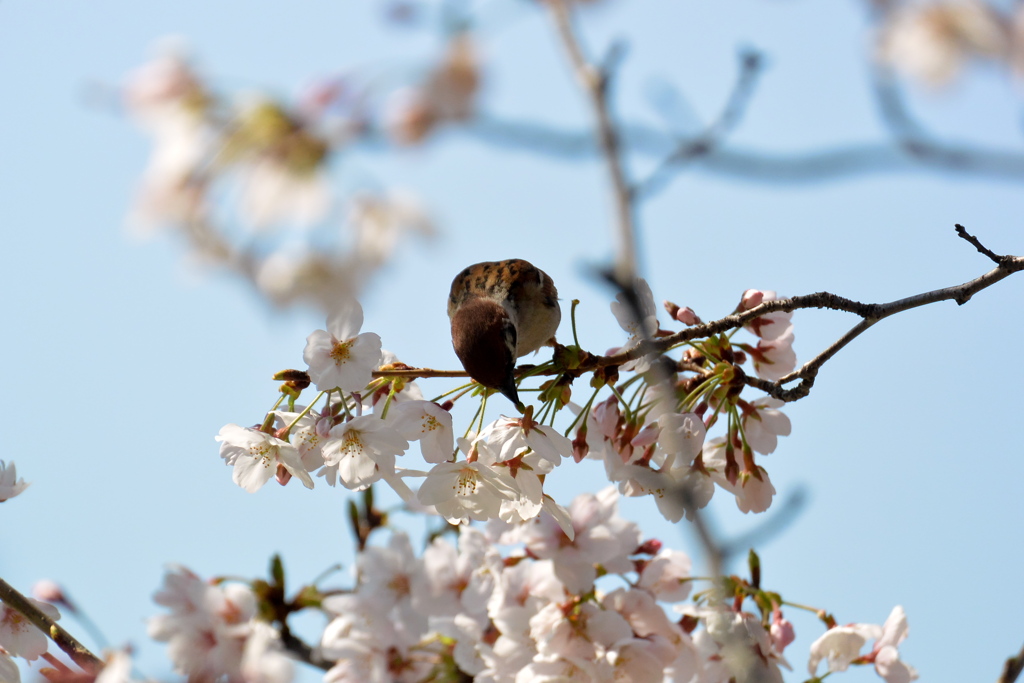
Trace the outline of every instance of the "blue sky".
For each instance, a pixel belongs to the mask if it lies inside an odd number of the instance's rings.
[[[1,459],[14,461],[32,488],[0,508],[0,577],[25,590],[39,577],[60,580],[114,643],[133,642],[143,672],[168,677],[161,644],[147,641],[144,626],[165,562],[183,563],[202,575],[262,576],[271,553],[281,552],[295,581],[309,580],[337,561],[352,566],[342,490],[269,486],[253,496],[233,485],[212,438],[223,424],[257,422],[275,398],[271,372],[300,365],[305,336],[324,322],[314,311],[273,311],[237,280],[196,269],[173,234],[140,244],[122,226],[149,149],[147,139],[112,105],[109,88],[145,59],[152,41],[169,34],[187,37],[205,73],[224,90],[261,90],[289,98],[308,80],[353,68],[382,69],[397,80],[438,53],[435,34],[385,27],[378,3],[152,2],[0,3],[0,222],[3,232],[5,332],[0,339],[11,416]],[[791,525],[759,546],[766,584],[790,600],[828,608],[840,622],[882,622],[896,603],[906,607],[911,630],[903,655],[929,681],[992,679],[1024,636],[1018,618],[1024,599],[1012,586],[1023,557],[1018,523],[1024,516],[1019,418],[1024,367],[1018,356],[1024,278],[1014,277],[978,295],[966,306],[945,303],[903,314],[876,325],[824,368],[810,397],[787,408],[794,431],[764,463],[781,497],[803,489],[809,500]],[[707,320],[727,314],[748,286],[795,294],[827,290],[865,301],[886,301],[975,278],[991,265],[952,232],[959,221],[997,252],[1024,253],[1018,218],[1024,205],[1020,182],[950,175],[924,169],[797,184],[746,182],[695,164],[640,210],[642,263],[656,296],[689,305]],[[410,242],[366,288],[365,325],[408,364],[455,368],[444,303],[452,276],[471,262],[524,257],[553,275],[563,301],[580,298],[580,342],[599,352],[624,340],[607,307],[612,295],[586,274],[611,256],[610,207],[603,168],[594,160],[568,160],[493,148],[452,132],[401,155],[353,150],[336,160],[337,185],[344,192],[369,181],[413,190],[432,208],[442,233],[433,243]],[[638,1],[600,6],[584,18],[588,44],[597,48],[621,37],[630,43],[616,92],[622,116],[658,125],[648,95],[659,82],[673,84],[703,118],[714,116],[732,86],[738,49],[752,45],[766,54],[768,66],[730,148],[789,154],[886,139],[868,88],[865,12],[854,2],[727,0],[710,3]],[[579,129],[591,120],[545,19],[529,2],[481,2],[483,47],[488,69],[483,105],[494,114]],[[980,68],[942,94],[911,90],[911,109],[941,138],[1021,153],[1019,84],[995,69]],[[800,311],[794,316],[797,356],[806,361],[855,321],[840,313]],[[628,501],[623,510],[652,536],[696,553],[689,530],[663,522],[651,501]],[[795,670],[787,680],[804,680],[807,647],[822,631],[812,619],[800,619],[788,656]],[[600,466],[584,467],[554,477],[560,499],[602,486]],[[758,525],[720,492],[710,510],[726,536]],[[871,670],[846,674],[848,681],[876,680]],[[450,385],[435,379],[424,392],[432,396]],[[652,160],[637,157],[632,170],[645,174]]]

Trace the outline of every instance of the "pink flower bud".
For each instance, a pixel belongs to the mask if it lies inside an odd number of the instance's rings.
[[[279,463],[277,467],[276,478],[279,484],[283,486],[287,484],[290,480],[292,478],[292,474],[287,470],[283,464]]]
[[[673,317],[680,322],[688,326],[690,326],[703,323],[702,321],[692,308],[688,307],[682,307],[678,309]]]
[[[62,604],[67,604],[67,600],[61,586],[52,580],[44,579],[36,582],[32,587],[31,592],[34,598],[46,602]]]
[[[662,548],[662,541],[655,539],[648,539],[641,544],[637,549],[634,554],[638,554],[657,555]]]
[[[794,641],[795,637],[795,633],[793,625],[789,621],[782,617],[781,611],[777,609],[773,611],[773,620],[770,629],[770,635],[776,650],[781,654],[785,647]]]
[[[748,289],[742,294],[740,308],[742,310],[749,310],[761,304],[764,298],[764,291],[753,289]]]

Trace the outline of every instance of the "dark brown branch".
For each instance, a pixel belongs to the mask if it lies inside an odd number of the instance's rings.
[[[4,580],[0,578],[0,600],[16,611],[20,613],[34,626],[46,635],[79,666],[88,673],[96,673],[102,669],[104,663],[68,632],[44,613],[24,596]]]
[[[962,225],[956,224],[955,226],[958,236],[972,244],[981,253],[988,257],[997,264],[1002,263],[1007,257],[996,254],[986,247],[975,237],[969,234]]]
[[[286,651],[287,651],[303,662],[319,669],[326,671],[332,668],[335,663],[322,657],[314,652],[313,648],[292,633],[285,623],[282,623],[282,628],[280,629],[281,641]]]
[[[1017,655],[1006,660],[1002,673],[997,683],[1013,683],[1017,680],[1024,668],[1024,645]]]

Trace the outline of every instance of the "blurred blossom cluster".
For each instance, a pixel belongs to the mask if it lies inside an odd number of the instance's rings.
[[[643,540],[638,526],[618,516],[616,491],[612,487],[576,498],[566,510],[571,536],[548,518],[513,524],[495,520],[483,528],[461,525],[455,542],[437,536],[417,555],[407,534],[393,530],[386,545],[367,545],[357,556],[354,587],[327,590],[315,585],[302,586],[294,598],[285,597],[283,566],[275,558],[272,582],[205,582],[183,567],[171,567],[155,600],[170,611],[150,620],[150,634],[166,643],[176,670],[196,681],[221,679],[251,683],[287,683],[293,676],[292,663],[285,656],[280,632],[267,623],[276,614],[316,609],[328,618],[310,654],[325,670],[326,683],[410,683],[471,679],[480,683],[531,683],[535,681],[725,683],[732,681],[783,681],[780,668],[791,668],[782,651],[795,640],[793,625],[783,616],[783,597],[735,575],[719,583],[691,575],[691,558],[653,539]],[[819,614],[828,629],[810,648],[808,668],[813,677],[824,660],[832,673],[857,665],[872,665],[887,683],[909,682],[917,673],[900,659],[898,647],[908,633],[903,608],[896,607],[884,625],[864,624],[837,626],[830,616]],[[761,562],[751,554],[752,575]],[[861,652],[872,639],[872,650]]]
[[[883,12],[877,35],[877,56],[880,62],[890,66],[912,79],[933,87],[946,85],[956,78],[969,63],[986,62],[1007,67],[1018,75],[1024,75],[1024,7],[1017,3],[1009,13],[981,0],[939,0],[932,2],[916,0],[897,0],[883,4]]]
[[[410,192],[391,188],[340,188],[330,172],[340,165],[358,163],[343,155],[356,141],[386,135],[398,145],[418,143],[445,121],[462,121],[471,116],[479,79],[474,49],[468,33],[452,36],[435,66],[413,83],[388,92],[378,92],[354,75],[318,81],[291,103],[261,93],[222,94],[200,73],[178,42],[166,41],[157,46],[155,57],[128,76],[122,90],[126,110],[152,138],[152,149],[128,223],[143,234],[158,228],[174,230],[184,237],[197,260],[235,270],[278,307],[301,302],[329,310],[332,300],[344,293],[355,294],[370,275],[392,257],[405,235],[434,236],[435,228],[422,204]]]

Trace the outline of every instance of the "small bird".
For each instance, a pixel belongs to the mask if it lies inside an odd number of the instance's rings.
[[[466,268],[453,281],[449,295],[448,308],[454,349],[468,374],[481,385],[498,390],[521,409],[514,376],[516,359],[536,351],[545,344],[552,344],[561,318],[556,289],[552,280],[546,273],[521,258],[502,261],[479,263]]]

